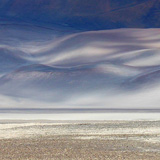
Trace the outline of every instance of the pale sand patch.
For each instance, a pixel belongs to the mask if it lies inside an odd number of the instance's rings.
[[[105,123],[85,123],[87,124],[79,123],[32,123],[28,123],[4,124],[0,124],[0,139],[11,138],[28,138],[40,136],[63,135],[90,135],[94,136],[95,135],[97,136],[110,135],[135,134],[145,134],[149,135],[156,134],[160,134],[160,126],[146,126],[137,125],[135,121],[135,127],[133,123],[132,126],[127,126],[127,127],[121,123],[119,121],[119,125],[115,121],[114,126],[115,124],[117,125],[112,127],[112,123],[107,123],[103,122]],[[152,124],[152,121],[150,121],[150,124]],[[98,127],[102,125],[104,127]],[[145,120],[144,123],[145,125]],[[120,124],[122,125],[121,127]]]

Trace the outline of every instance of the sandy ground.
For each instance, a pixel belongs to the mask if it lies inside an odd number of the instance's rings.
[[[101,121],[97,122],[91,121],[64,121],[61,122],[55,121],[6,121],[0,120],[0,160],[125,160],[160,160],[160,121]]]

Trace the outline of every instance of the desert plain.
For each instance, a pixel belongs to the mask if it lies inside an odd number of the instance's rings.
[[[30,121],[22,120],[24,121],[14,120],[0,120],[0,160],[160,160],[160,121],[149,121],[145,120],[133,121],[43,121]]]

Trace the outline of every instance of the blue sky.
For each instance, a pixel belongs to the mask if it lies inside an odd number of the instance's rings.
[[[87,0],[89,1],[83,0],[22,0],[3,0],[0,4],[0,15],[1,23],[7,22],[14,23],[26,23],[43,26],[51,28],[55,27],[55,26],[64,28],[67,27],[72,30],[77,30],[81,31],[88,30],[102,30],[106,29],[127,28],[160,28],[160,0],[140,0],[142,1],[136,0]]]

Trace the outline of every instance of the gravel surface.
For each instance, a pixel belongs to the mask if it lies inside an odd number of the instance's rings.
[[[115,121],[93,122],[80,122],[76,121],[70,122],[57,122],[47,121],[49,122],[41,121],[0,121],[0,160],[97,160],[155,160],[160,160],[160,121]]]

